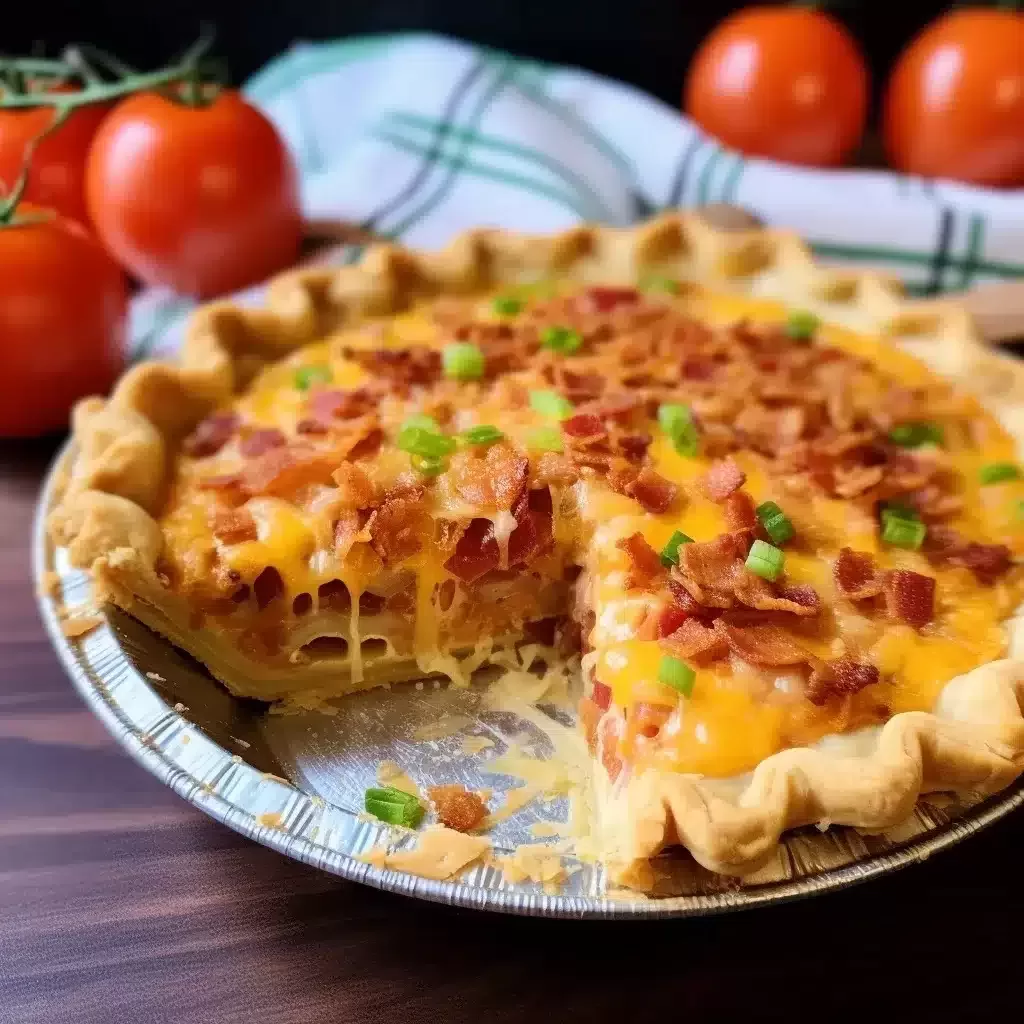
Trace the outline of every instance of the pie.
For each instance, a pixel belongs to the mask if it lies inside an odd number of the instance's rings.
[[[295,271],[273,282],[264,309],[214,303],[194,318],[180,364],[145,363],[129,370],[109,399],[86,399],[74,413],[74,462],[50,522],[51,536],[92,573],[100,594],[201,660],[233,694],[270,701],[310,694],[329,696],[434,674],[465,684],[474,670],[525,638],[582,666],[579,724],[590,746],[605,855],[619,878],[642,887],[649,858],[680,844],[710,870],[744,876],[770,857],[783,830],[817,822],[881,829],[903,820],[923,792],[990,794],[1024,770],[1024,663],[1014,614],[1024,595],[1024,479],[1016,461],[1024,423],[1024,377],[1018,364],[979,345],[966,314],[953,305],[906,301],[886,278],[818,268],[792,235],[762,230],[719,231],[690,214],[673,214],[629,230],[585,227],[547,238],[475,230],[434,255],[380,245],[355,266]]]

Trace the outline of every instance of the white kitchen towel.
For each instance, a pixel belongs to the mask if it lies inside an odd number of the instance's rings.
[[[294,153],[301,178],[303,210],[308,217],[346,220],[420,248],[437,248],[462,229],[483,225],[551,232],[585,220],[626,225],[665,209],[714,202],[741,204],[770,224],[800,231],[824,261],[886,268],[902,276],[913,291],[926,294],[1024,275],[1024,190],[994,191],[872,170],[815,170],[745,158],[710,139],[673,108],[632,87],[581,70],[542,64],[439,36],[411,34],[296,45],[255,75],[246,86],[247,95],[273,119]],[[147,291],[135,300],[130,334],[133,358],[173,352],[193,302],[158,291]],[[242,294],[242,301],[259,301],[259,287]],[[359,252],[351,247],[337,258],[353,260]]]

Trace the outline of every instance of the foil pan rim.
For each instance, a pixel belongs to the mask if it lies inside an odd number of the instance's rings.
[[[32,568],[37,605],[48,637],[76,690],[115,740],[141,766],[199,810],[241,834],[291,858],[340,877],[386,891],[453,906],[518,915],[571,919],[638,919],[703,916],[775,904],[849,887],[924,860],[1003,818],[1024,803],[1024,779],[963,815],[898,847],[805,877],[712,893],[648,899],[624,899],[538,893],[480,886],[452,880],[438,881],[376,866],[309,838],[261,823],[252,809],[232,801],[196,777],[137,724],[106,687],[102,676],[87,667],[76,643],[65,636],[53,603],[40,585],[50,568],[52,551],[44,524],[63,464],[70,451],[70,441],[56,454],[42,485],[32,527]],[[262,774],[210,740],[206,741],[220,754],[225,771],[228,766],[252,773],[251,785],[260,786]],[[111,632],[108,641],[125,665],[128,661]],[[176,711],[164,702],[167,716],[174,718]],[[97,629],[110,631],[106,623]]]

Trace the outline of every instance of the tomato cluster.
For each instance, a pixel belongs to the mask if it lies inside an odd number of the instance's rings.
[[[741,152],[786,162],[826,167],[842,165],[856,152],[866,127],[869,79],[865,61],[853,37],[828,12],[804,6],[750,7],[730,16],[708,37],[692,64],[685,87],[684,108],[705,130]],[[945,177],[985,186],[1024,186],[1024,13],[1010,9],[972,8],[951,11],[926,28],[901,54],[886,85],[882,113],[882,133],[889,162],[897,170],[932,177]]]
[[[292,263],[298,253],[302,230],[296,175],[287,150],[272,123],[237,92],[176,79],[174,70],[141,77],[138,89],[126,78],[113,85],[56,73],[23,83],[0,82],[0,179],[7,197],[0,211],[0,437],[29,436],[65,427],[71,405],[83,395],[107,391],[121,368],[128,290],[126,271],[135,281],[202,298],[245,287]]]

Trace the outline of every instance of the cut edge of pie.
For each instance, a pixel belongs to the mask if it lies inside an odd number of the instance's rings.
[[[295,270],[271,281],[264,307],[250,308],[223,301],[200,308],[190,323],[179,364],[146,362],[129,369],[109,397],[81,401],[73,415],[74,450],[47,523],[52,541],[67,548],[71,564],[91,570],[99,598],[116,604],[205,661],[229,687],[233,666],[219,663],[217,652],[197,651],[186,602],[167,593],[157,570],[164,537],[156,520],[180,442],[199,420],[244,388],[265,365],[360,318],[399,312],[415,300],[556,276],[582,284],[631,283],[650,271],[725,293],[772,299],[819,314],[825,320],[893,339],[940,374],[967,385],[1020,444],[1024,437],[1024,366],[981,345],[966,310],[952,302],[905,300],[898,282],[879,274],[820,268],[798,236],[774,230],[721,231],[692,214],[676,212],[628,229],[585,226],[547,237],[484,229],[467,232],[437,253],[420,253],[392,245],[372,246],[358,265]],[[1024,659],[1012,657],[976,668],[946,683],[933,710],[897,713],[853,750],[849,744],[791,748],[768,756],[741,782],[649,769],[603,795],[603,815],[614,838],[608,853],[619,879],[645,886],[643,865],[666,846],[681,842],[701,864],[713,871],[742,876],[760,867],[788,828],[822,821],[879,830],[906,819],[919,795],[940,790],[988,795],[1010,784],[1024,768]],[[1009,651],[1016,652],[1024,639],[1024,619],[1008,620]],[[401,663],[391,678],[408,678]]]

